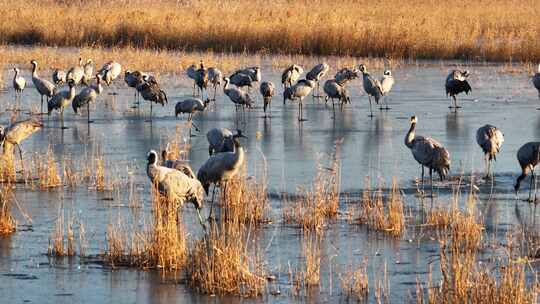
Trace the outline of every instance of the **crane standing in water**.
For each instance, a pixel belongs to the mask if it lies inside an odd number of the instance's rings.
[[[486,170],[486,178],[490,177],[490,171],[491,163],[494,159],[496,162],[496,155],[499,151],[504,141],[504,137],[501,131],[494,126],[487,124],[478,129],[476,135],[476,140],[478,144],[482,149],[484,153],[484,158]]]
[[[447,177],[450,166],[450,157],[449,153],[440,143],[429,137],[417,136],[415,133],[417,119],[414,115],[410,120],[411,126],[405,138],[405,144],[411,151],[415,160],[420,164],[422,168],[421,174],[422,188],[424,184],[424,167],[429,168],[429,172],[431,184],[431,191],[433,194],[433,181],[432,174],[434,170],[438,173],[441,181],[442,181]]]

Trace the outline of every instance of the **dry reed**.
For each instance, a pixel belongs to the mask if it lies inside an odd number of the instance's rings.
[[[255,176],[247,177],[246,168],[244,167],[241,173],[236,176],[231,180],[227,182],[226,191],[220,195],[220,203],[222,207],[222,213],[224,220],[229,220],[233,219],[243,223],[257,225],[268,222],[268,216],[269,200],[267,191],[266,172],[266,167],[260,179]]]
[[[527,283],[525,272],[526,265],[522,262],[513,261],[510,257],[498,258],[494,266],[477,263],[475,252],[465,252],[456,246],[452,245],[453,241],[450,241],[450,246],[447,242],[441,241],[440,265],[442,277],[439,287],[427,286],[428,303],[508,303],[536,303],[538,295],[538,283],[535,279],[532,283]]]
[[[359,223],[366,225],[369,229],[377,231],[382,231],[395,237],[399,237],[404,233],[405,227],[404,204],[404,199],[398,187],[395,178],[392,183],[392,188],[385,202],[383,198],[382,190],[372,191],[368,189],[363,192],[358,220]],[[365,185],[369,185],[369,180],[367,180]]]
[[[60,175],[59,175],[55,159],[51,147],[49,147],[45,155],[40,155],[36,154],[34,160],[35,168],[35,172],[37,172],[38,178],[38,182],[39,188],[43,190],[58,187],[63,186],[62,180]]]
[[[74,256],[76,253],[76,244],[74,230],[73,228],[75,219],[73,215],[70,214],[66,220],[63,209],[60,209],[58,215],[51,237],[49,238],[48,255],[53,257],[57,257]]]
[[[341,275],[340,276],[340,280],[341,284],[342,292],[347,302],[350,301],[358,302],[362,303],[367,301],[368,294],[369,290],[369,286],[367,270],[367,260],[365,260],[356,270],[352,270]]]
[[[113,267],[122,266],[130,266],[145,269],[152,268],[175,272],[183,269],[187,260],[187,248],[185,234],[185,230],[179,216],[178,209],[174,206],[167,203],[165,198],[158,193],[152,190],[153,212],[153,220],[150,225],[139,228],[128,226],[120,216],[116,216],[117,222],[109,224],[107,232],[107,247],[104,254],[104,259],[107,264]]]
[[[11,213],[13,194],[13,188],[12,190],[13,185],[10,183],[5,183],[0,185],[0,235],[6,235],[11,233],[16,230],[16,223]]]
[[[189,254],[188,273],[189,285],[198,292],[206,294],[219,295],[229,294],[245,297],[254,297],[262,295],[266,290],[267,283],[262,258],[255,250],[250,249],[249,231],[245,229],[243,224],[236,221],[225,221],[220,224],[211,226],[207,236],[195,242]]]
[[[38,1],[26,0],[15,2],[3,0],[0,5],[2,15],[0,43],[66,46],[129,46],[153,49],[212,50],[216,51],[292,53],[330,55],[376,56],[418,58],[478,58],[490,60],[540,60],[540,46],[538,40],[540,26],[535,22],[540,16],[535,0],[483,1],[469,2],[462,0],[449,3],[426,1],[405,2],[394,0],[381,2],[347,1],[337,4],[332,1],[253,1],[155,1],[143,0],[124,2],[92,2]],[[73,20],[88,20],[83,22],[73,26]]]

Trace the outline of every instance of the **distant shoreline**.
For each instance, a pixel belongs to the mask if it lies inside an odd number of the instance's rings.
[[[16,3],[0,0],[0,11],[4,19],[0,22],[0,44],[70,47],[125,47],[155,50],[203,51],[269,54],[289,54],[327,56],[384,57],[395,59],[447,59],[508,62],[540,62],[540,10],[533,8],[539,4],[534,1],[489,1],[440,3],[425,1],[408,2],[396,1],[373,2],[365,1],[347,1],[339,3],[325,0],[319,1],[272,2],[255,0],[221,1],[149,1],[83,2],[67,6],[61,1],[33,1],[23,0]]]

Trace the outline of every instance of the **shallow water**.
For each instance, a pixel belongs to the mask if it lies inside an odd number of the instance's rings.
[[[465,176],[464,192],[468,189],[471,174],[479,188],[479,209],[484,216],[488,233],[501,236],[516,224],[536,225],[536,208],[516,198],[511,187],[520,170],[515,155],[522,144],[540,137],[540,120],[537,93],[526,74],[502,74],[498,65],[470,65],[473,93],[468,96],[460,96],[461,109],[456,113],[449,111],[450,99],[445,98],[443,82],[453,62],[405,64],[393,71],[396,82],[388,101],[392,110],[376,111],[373,118],[368,117],[367,96],[363,93],[360,79],[348,84],[352,94],[352,104],[335,113],[321,100],[306,99],[304,110],[305,122],[297,122],[297,103],[288,102],[283,107],[281,95],[274,97],[270,118],[262,119],[262,100],[255,88],[256,106],[244,115],[236,114],[233,104],[219,91],[216,103],[204,113],[195,115],[194,121],[202,131],[191,138],[190,163],[195,170],[208,158],[206,132],[214,127],[241,128],[249,138],[243,142],[248,151],[249,171],[259,170],[263,155],[267,162],[269,191],[272,199],[271,223],[257,230],[256,239],[265,250],[268,271],[277,277],[277,282],[269,285],[270,291],[280,290],[280,295],[268,295],[252,301],[289,302],[299,301],[332,302],[341,300],[339,274],[359,265],[367,257],[371,289],[386,270],[390,288],[390,301],[398,303],[413,293],[417,278],[425,283],[430,266],[437,274],[439,245],[436,239],[425,238],[419,241],[414,227],[410,227],[402,238],[397,240],[348,223],[344,214],[351,202],[356,202],[365,185],[366,176],[370,177],[371,184],[389,188],[393,177],[404,191],[408,210],[417,211],[421,204],[415,195],[420,168],[403,142],[411,114],[418,117],[417,134],[435,138],[450,151],[453,177]],[[155,271],[141,271],[122,268],[114,270],[97,263],[72,259],[51,259],[46,256],[49,239],[60,208],[74,212],[87,229],[88,255],[96,255],[104,251],[106,227],[120,215],[127,217],[133,212],[119,197],[125,197],[125,189],[118,194],[97,192],[83,184],[74,191],[54,189],[49,191],[30,190],[19,185],[16,191],[17,202],[31,220],[16,211],[20,229],[11,236],[0,238],[0,293],[6,303],[57,303],[102,302],[115,303],[152,302],[203,303],[216,301],[216,297],[198,295],[183,284],[182,278],[163,276]],[[191,94],[191,82],[183,75],[161,76],[162,85],[170,98],[166,107],[154,106],[153,123],[146,122],[150,105],[143,101],[140,112],[130,108],[134,91],[120,79],[101,96],[90,112],[95,122],[88,127],[84,116],[74,116],[71,108],[66,108],[65,123],[68,129],[62,131],[57,114],[44,118],[45,128],[23,143],[26,160],[33,153],[45,153],[50,145],[57,159],[68,156],[78,168],[82,168],[88,152],[100,147],[107,162],[122,181],[132,180],[143,201],[142,214],[150,213],[150,186],[145,171],[145,157],[149,149],[158,149],[186,118],[174,119],[174,104]],[[289,287],[289,265],[295,270],[302,262],[300,229],[282,224],[280,209],[287,203],[279,199],[283,193],[294,194],[298,186],[309,185],[315,173],[318,155],[331,153],[337,139],[342,139],[340,159],[342,167],[341,192],[349,199],[342,202],[340,216],[326,227],[322,244],[322,262],[321,287],[309,292],[309,298],[294,296]],[[488,122],[503,130],[505,142],[494,166],[495,176],[493,187],[479,178],[483,172],[483,155],[475,140],[475,130]],[[449,204],[452,183],[435,181],[436,201]],[[21,108],[39,107],[39,97],[31,84],[23,93]],[[262,61],[263,79],[280,85],[280,71],[272,69],[270,58]],[[201,234],[193,207],[184,208],[185,227],[192,227],[194,236]],[[7,89],[0,97],[0,111],[12,106],[13,92]],[[1,112],[0,123],[6,125],[12,112]],[[247,300],[228,297],[221,300],[242,302]],[[31,83],[29,70],[24,70],[23,74]],[[526,186],[521,193],[523,199],[528,191]],[[372,289],[369,301],[374,301]],[[495,194],[488,200],[491,190]]]

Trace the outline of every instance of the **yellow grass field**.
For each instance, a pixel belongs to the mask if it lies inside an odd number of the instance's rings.
[[[190,51],[194,50],[323,55],[371,56],[396,58],[455,59],[469,59],[503,61],[540,61],[540,4],[537,0],[477,1],[384,1],[274,1],[252,0],[222,1],[152,1],[148,0],[100,1],[8,1],[2,0],[0,4],[0,43],[60,46],[93,47],[129,46],[139,48],[162,49]]]

